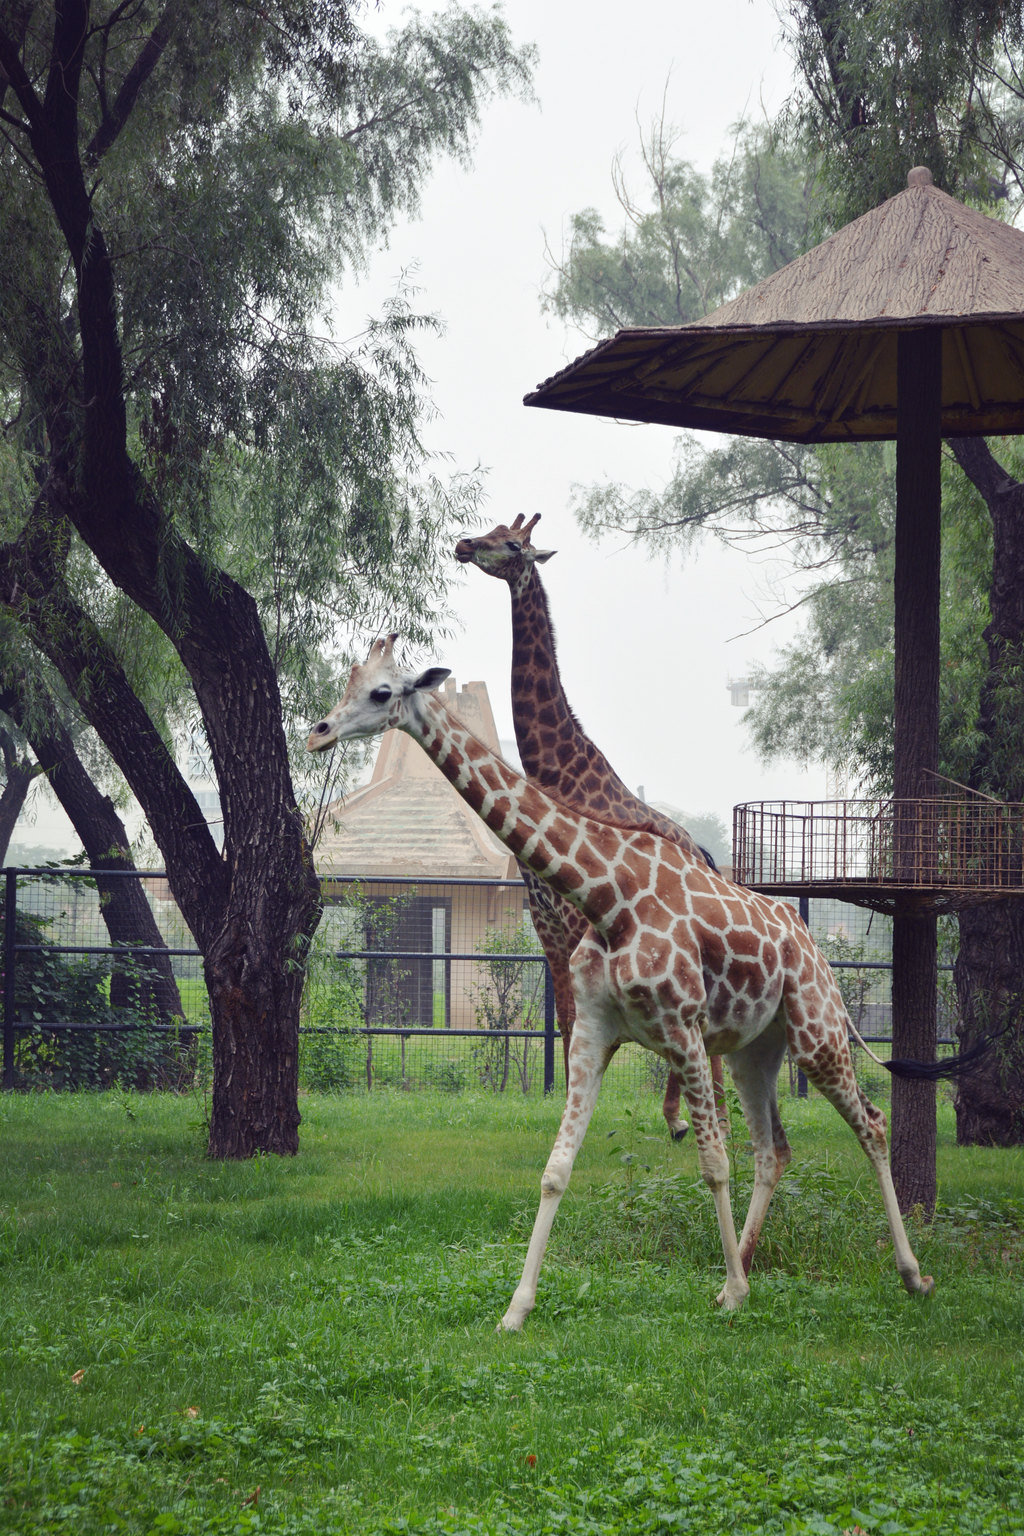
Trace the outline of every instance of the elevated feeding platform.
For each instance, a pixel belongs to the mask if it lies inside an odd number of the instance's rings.
[[[830,897],[887,913],[948,912],[976,904],[1024,894],[1024,805],[1000,803],[977,796],[908,799],[752,802],[734,807],[734,878],[763,893],[794,897]]]

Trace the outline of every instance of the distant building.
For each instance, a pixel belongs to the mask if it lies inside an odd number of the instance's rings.
[[[728,678],[726,686],[730,694],[730,702],[733,707],[748,708],[750,703],[750,693],[752,686],[752,680],[748,677]]]
[[[316,862],[321,874],[352,875],[502,878],[518,874],[514,857],[452,787],[417,742],[403,731],[391,730],[383,735],[370,780],[330,807],[331,818],[317,848]],[[472,681],[460,689],[451,678],[440,691],[445,704],[475,734],[497,753],[501,751],[485,683]]]
[[[331,817],[316,850],[317,869],[325,880],[325,895],[343,901],[345,886],[331,887],[331,876],[358,877],[362,898],[383,904],[402,891],[399,919],[389,921],[389,948],[465,954],[475,952],[490,931],[515,927],[527,913],[522,886],[486,889],[442,883],[457,880],[519,880],[517,861],[452,787],[420,746],[404,732],[390,731],[383,735],[370,780],[330,807]],[[402,985],[402,1014],[412,1024],[427,1026],[444,1021],[455,1028],[475,1025],[469,966],[456,961],[440,962],[401,961],[407,973]],[[446,706],[495,752],[502,752],[484,682],[469,682],[460,689],[451,678],[440,691]],[[387,882],[413,877],[416,887],[397,887]],[[372,990],[368,985],[367,1014],[373,1014]]]

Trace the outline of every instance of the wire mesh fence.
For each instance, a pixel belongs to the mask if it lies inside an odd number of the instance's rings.
[[[324,914],[312,944],[300,1026],[300,1080],[307,1089],[329,1091],[427,1087],[452,1092],[471,1087],[539,1095],[563,1083],[550,976],[530,919],[524,886],[517,880],[345,878],[324,880]],[[160,871],[112,872],[64,868],[5,870],[2,887],[3,973],[3,1084],[7,1088],[108,1086],[182,1088],[209,1069],[209,1006],[199,953]],[[835,900],[810,900],[800,907],[833,966],[854,1024],[866,1040],[883,1043],[891,1037],[891,919]],[[624,1048],[609,1068],[615,1078],[629,1077],[637,1090],[663,1091],[665,1063],[638,1048]],[[951,972],[956,940],[955,922],[941,921],[943,952],[940,971],[939,1038],[947,1043],[955,1037],[956,1011]],[[870,1092],[879,1070],[869,1062]]]
[[[920,799],[899,799],[753,802],[734,807],[735,878],[754,885],[778,887],[829,884],[870,889],[946,889],[964,894],[1020,891],[1024,874],[1024,806],[993,801],[976,794],[969,797],[948,793]]]

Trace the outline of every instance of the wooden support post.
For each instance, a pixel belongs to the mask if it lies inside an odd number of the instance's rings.
[[[900,332],[897,341],[897,498],[894,593],[895,633],[894,795],[896,799],[895,853],[897,878],[909,878],[914,867],[916,817],[898,803],[935,793],[928,771],[939,768],[939,632],[941,492],[941,330],[933,328]],[[934,1059],[937,1027],[937,937],[935,916],[910,907],[895,916],[893,943],[893,1056]],[[893,1176],[901,1210],[921,1205],[930,1217],[935,1204],[935,1084],[893,1078],[891,1135]]]

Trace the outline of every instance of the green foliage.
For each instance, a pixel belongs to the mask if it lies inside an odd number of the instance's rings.
[[[1021,14],[1019,8],[995,6],[987,0],[898,0],[881,7],[858,0],[793,0],[787,8],[791,40],[802,85],[790,109],[793,122],[813,145],[822,163],[822,206],[830,228],[836,228],[905,188],[908,168],[926,164],[938,186],[968,201],[988,202],[1005,195],[1010,175],[1017,181],[1021,134]]]
[[[343,905],[327,905],[308,953],[301,1020],[300,1077],[303,1086],[311,1091],[337,1092],[352,1088],[365,1075],[368,1046],[360,1031],[368,1022],[367,1007],[372,1006],[377,1023],[381,1009],[389,1020],[400,1005],[401,973],[392,961],[374,962],[372,996],[367,997],[367,962],[350,958],[339,951],[369,947],[393,948],[402,913],[410,896],[396,896],[383,900],[365,895],[358,886],[347,886]]]
[[[396,218],[417,213],[423,183],[440,156],[468,163],[482,112],[496,97],[529,94],[533,51],[516,46],[499,11],[451,8],[428,19],[414,14],[382,40],[358,26],[359,6],[312,0],[250,8],[207,4],[121,6],[108,1],[91,6],[78,99],[78,151],[88,172],[91,227],[109,252],[116,297],[129,451],[139,483],[153,496],[164,524],[159,627],[113,591],[87,550],[70,545],[75,591],[110,640],[169,744],[172,724],[200,738],[198,704],[173,648],[187,601],[174,535],[241,582],[255,596],[288,713],[307,719],[325,685],[323,653],[337,649],[339,625],[375,634],[386,623],[423,642],[444,623],[451,531],[473,516],[480,485],[431,462],[418,437],[430,407],[414,341],[435,319],[414,312],[403,292],[357,336],[340,340],[332,332],[333,291],[382,247]],[[66,246],[14,121],[22,108],[4,76],[8,128],[0,138],[0,336],[0,393],[8,403],[0,455],[0,519],[9,538],[21,527],[44,477],[51,401],[80,391]],[[45,79],[53,33],[48,6],[27,2],[3,22],[31,80]],[[81,422],[63,417],[65,461],[79,454]]]
[[[554,277],[543,299],[545,309],[599,337],[621,327],[679,324],[699,318],[745,286],[771,272],[807,247],[812,205],[812,178],[806,157],[773,143],[765,130],[739,124],[731,153],[718,159],[709,175],[674,154],[676,135],[663,118],[654,122],[641,140],[642,161],[648,186],[643,203],[628,190],[622,161],[615,162],[615,191],[624,215],[623,231],[609,238],[602,217],[592,208],[572,216],[568,251],[553,264]]]
[[[477,1028],[502,1034],[500,1041],[478,1043],[472,1050],[480,1083],[495,1092],[505,1092],[512,1071],[516,1073],[521,1091],[527,1093],[530,1085],[531,1041],[524,1039],[512,1039],[507,1032],[520,1029],[541,1030],[544,1019],[544,966],[524,964],[517,956],[543,956],[531,923],[524,919],[513,928],[488,928],[478,947],[482,962],[483,981],[474,989],[474,1011]]]
[[[895,517],[893,452],[876,444],[818,451],[822,462],[842,467],[832,507],[846,533],[831,544],[831,576],[811,590],[805,602],[806,624],[798,639],[781,649],[772,665],[755,670],[757,696],[746,718],[763,759],[789,755],[805,761],[823,761],[847,773],[870,792],[887,793],[892,776],[893,624],[892,572]],[[984,635],[992,557],[991,524],[980,496],[950,458],[943,464],[940,708],[940,769],[961,783],[969,777],[977,749],[979,699],[988,665]],[[874,458],[875,495],[859,510],[854,486],[863,466]]]
[[[579,215],[570,252],[545,303],[590,333],[624,325],[665,325],[685,322],[796,256],[829,230],[903,188],[909,165],[928,163],[939,184],[974,203],[988,204],[997,185],[1018,184],[1022,124],[1021,17],[984,5],[957,9],[942,0],[882,7],[832,0],[825,5],[797,0],[787,11],[802,81],[800,91],[774,134],[740,132],[731,162],[719,161],[708,178],[671,156],[671,136],[658,124],[643,141],[650,204],[642,207],[615,183],[625,217],[621,234],[610,239],[594,212]],[[688,555],[704,533],[760,551],[777,545],[811,577],[800,600],[807,618],[801,635],[756,675],[756,701],[746,718],[761,756],[827,762],[869,789],[884,792],[892,779],[892,534],[894,523],[894,454],[890,445],[810,447],[732,438],[710,449],[689,435],[681,437],[669,483],[660,488],[576,487],[575,514],[588,534],[624,533],[655,556]],[[980,740],[977,711],[988,660],[983,639],[993,549],[985,504],[950,461],[944,467],[941,711],[942,771],[973,783]],[[1007,730],[1006,748],[988,786],[996,793],[1015,799],[1020,680],[1012,665],[992,700]],[[752,248],[742,257],[733,230],[749,229]]]
[[[110,962],[92,957],[54,952],[49,928],[54,919],[17,908],[14,943],[28,947],[17,952],[15,970],[14,1019],[32,1027],[17,1033],[15,1048],[15,1081],[18,1088],[69,1090],[107,1088],[116,1083],[142,1087],[178,1085],[180,1076],[190,1071],[189,1051],[181,1041],[158,1030],[144,1012],[109,1006]],[[44,1030],[38,1026],[63,1023],[86,1026],[62,1031]],[[0,894],[0,931],[5,923],[5,901]]]

